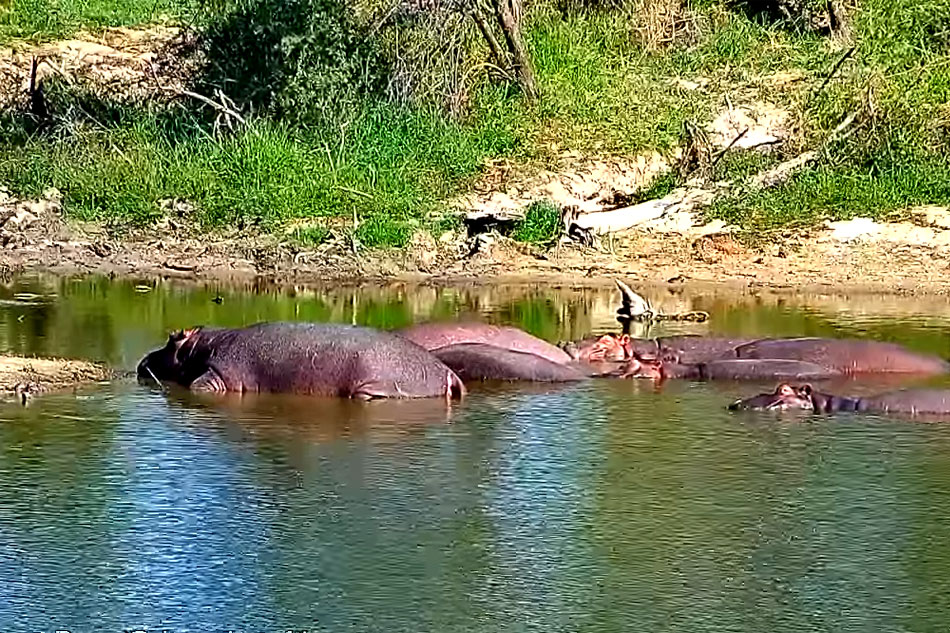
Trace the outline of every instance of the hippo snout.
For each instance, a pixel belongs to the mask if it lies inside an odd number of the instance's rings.
[[[150,385],[160,384],[160,379],[156,370],[150,360],[151,354],[142,359],[138,365],[136,371],[138,382],[142,384],[152,384]]]

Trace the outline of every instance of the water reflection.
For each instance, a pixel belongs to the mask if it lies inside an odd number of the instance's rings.
[[[464,401],[354,402],[274,396],[206,398],[123,383],[37,399],[31,407],[0,406],[0,631],[105,630],[234,631],[653,631],[938,630],[950,615],[950,503],[950,427],[855,415],[828,417],[727,412],[725,403],[771,385],[669,383],[660,389],[641,381],[602,381],[565,385],[475,387]],[[0,288],[0,344],[11,351],[97,358],[129,368],[171,328],[200,323],[236,325],[268,318],[330,320],[394,327],[416,320],[464,315],[519,325],[551,340],[615,329],[613,289],[474,288],[242,289],[156,284],[144,293],[133,283],[24,277]],[[876,317],[872,300],[828,296],[728,295],[714,289],[672,294],[660,287],[650,298],[668,309],[703,309],[714,316],[707,324],[664,324],[657,332],[860,335],[895,340],[926,351],[947,351],[946,299],[882,300]],[[893,388],[891,380],[837,384],[848,393]],[[15,299],[24,291],[44,298]]]

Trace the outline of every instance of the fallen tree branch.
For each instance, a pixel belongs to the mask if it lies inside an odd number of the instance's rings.
[[[159,86],[163,90],[174,93],[180,96],[186,96],[197,100],[208,105],[222,114],[233,119],[242,125],[246,125],[246,119],[238,112],[234,108],[234,102],[219,89],[215,91],[221,103],[219,103],[201,94],[189,90],[165,86]]]
[[[750,131],[750,127],[747,127],[730,142],[728,146],[719,151],[713,159],[711,164],[711,168],[716,166],[716,165],[725,155],[730,149]]]
[[[846,51],[833,67],[822,83],[818,90],[816,92],[813,97],[814,98],[821,94],[831,80],[837,73],[847,59],[851,57],[856,50],[856,47],[852,47],[847,51]]]

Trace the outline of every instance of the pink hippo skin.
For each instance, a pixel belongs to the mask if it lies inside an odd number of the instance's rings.
[[[567,364],[572,358],[561,349],[545,341],[514,327],[502,326],[473,322],[434,322],[415,325],[395,332],[399,336],[409,340],[430,351],[453,345],[468,343],[486,344],[498,348],[536,355],[558,364]]]

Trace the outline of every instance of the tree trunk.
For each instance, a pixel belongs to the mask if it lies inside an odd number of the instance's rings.
[[[476,5],[471,7],[471,15],[476,24],[486,41],[494,64],[500,68],[505,74],[507,71],[507,57],[501,47],[485,18],[482,14],[480,8]]]
[[[520,34],[519,18],[521,13],[520,6],[520,0],[492,0],[498,22],[501,28],[508,46],[516,79],[526,98],[532,102],[537,101],[538,93],[533,68]]]
[[[49,117],[49,109],[43,91],[41,83],[37,77],[39,61],[37,57],[33,55],[31,65],[29,88],[30,106],[31,113],[37,121],[46,121]]]
[[[841,40],[847,42],[853,41],[850,17],[846,8],[840,0],[828,0],[826,7],[829,21],[829,28],[833,36],[837,37]]]

